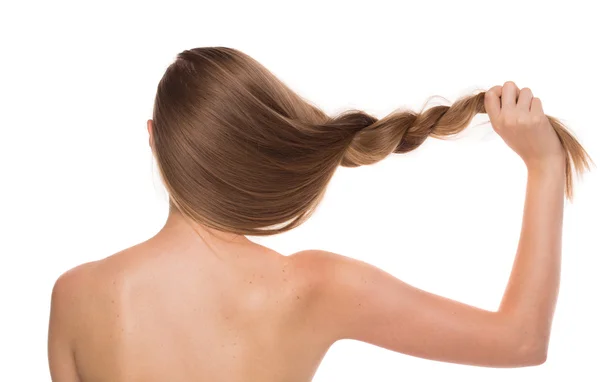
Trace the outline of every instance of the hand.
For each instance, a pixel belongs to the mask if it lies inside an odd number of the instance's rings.
[[[502,86],[494,86],[485,93],[485,107],[493,128],[502,138],[510,148],[518,154],[524,161],[528,168],[553,163],[565,165],[565,153],[556,133],[551,125],[542,108],[541,100],[533,96],[532,91],[528,88],[519,89],[514,82],[508,81]]]

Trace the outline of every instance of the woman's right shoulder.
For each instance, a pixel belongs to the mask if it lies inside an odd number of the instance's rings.
[[[349,265],[358,261],[349,257],[329,251],[317,249],[307,249],[291,254],[288,258],[296,273],[301,279],[307,288],[317,289],[326,287],[328,283],[335,274],[337,269],[339,277],[342,273],[344,265]]]
[[[332,281],[343,282],[343,278],[348,277],[352,279],[357,276],[366,268],[371,268],[371,265],[363,261],[359,260],[337,253],[325,250],[315,249],[307,249],[291,254],[289,258],[295,269],[308,281],[314,284],[315,287],[324,287]]]
[[[303,306],[305,310],[304,315],[307,321],[311,323],[311,330],[332,343],[346,336],[347,316],[355,314],[356,309],[364,309],[360,296],[369,294],[369,287],[382,271],[365,262],[337,253],[325,250],[313,249],[307,249],[295,253],[289,256],[289,260],[295,272],[297,281],[296,287],[307,298]]]

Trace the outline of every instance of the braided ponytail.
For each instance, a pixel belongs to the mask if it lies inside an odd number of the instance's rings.
[[[427,137],[442,139],[458,134],[468,126],[475,115],[479,113],[485,113],[484,100],[485,92],[481,92],[475,95],[464,97],[449,106],[435,106],[427,109],[421,113],[406,111],[391,114],[379,120],[360,111],[356,111],[342,116],[343,121],[354,122],[359,128],[344,155],[340,165],[347,167],[354,167],[376,163],[386,157],[391,153],[406,153],[415,149],[421,145]],[[573,197],[573,170],[580,175],[590,167],[591,159],[583,147],[560,121],[553,117],[547,116],[566,152],[566,177],[565,192],[570,201]]]
[[[429,137],[444,139],[463,131],[477,113],[485,113],[483,93],[461,98],[449,106],[435,106],[419,112],[409,111],[395,112],[379,120],[360,110],[348,110],[332,118],[294,92],[253,58],[235,49],[223,47],[206,47],[182,51],[167,69],[158,85],[153,114],[153,150],[163,182],[168,191],[171,205],[193,220],[214,229],[246,235],[269,235],[284,232],[301,224],[311,216],[324,194],[328,183],[339,166],[352,167],[376,163],[392,153],[405,153],[416,149]],[[548,117],[566,151],[566,195],[572,200],[572,166],[578,174],[589,168],[591,160],[581,145],[557,119]]]

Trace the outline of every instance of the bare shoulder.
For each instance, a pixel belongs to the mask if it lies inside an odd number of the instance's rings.
[[[110,277],[110,273],[115,271],[115,265],[119,262],[123,263],[122,259],[126,256],[130,249],[126,249],[105,258],[80,264],[62,273],[55,282],[53,289],[53,295],[57,298],[74,298],[85,294],[96,285],[100,286],[104,282],[106,277]]]
[[[308,249],[290,255],[290,260],[300,280],[300,286],[309,300],[306,305],[306,315],[308,320],[314,323],[313,330],[327,341],[333,343],[340,339],[349,338],[348,329],[352,321],[351,316],[356,317],[369,308],[367,303],[378,291],[374,290],[373,286],[385,278],[386,273],[380,269],[362,261],[330,251],[315,249]]]
[[[292,262],[297,270],[313,287],[320,288],[322,293],[328,288],[345,285],[350,286],[359,281],[363,283],[368,283],[369,279],[387,273],[363,261],[330,251],[315,249],[307,249],[295,253],[289,256]],[[338,291],[343,291],[338,288]]]
[[[126,257],[126,249],[105,258],[80,264],[62,273],[56,280],[52,290],[51,305],[51,309],[69,322],[73,323],[77,320],[86,315],[90,309],[108,296],[117,284],[114,281],[120,273],[118,264],[123,262],[122,258]]]
[[[292,254],[288,256],[289,262],[293,268],[297,278],[298,287],[303,289],[308,296],[319,295],[324,287],[331,274],[335,268],[335,264],[339,261],[337,254],[323,250],[313,249],[307,249]]]
[[[58,304],[61,306],[73,306],[73,303],[78,299],[89,284],[94,278],[93,275],[96,271],[98,266],[98,261],[93,261],[78,265],[62,273],[55,282],[52,291],[52,304]]]
[[[94,279],[93,275],[96,269],[97,262],[88,262],[69,269],[61,274],[54,283],[51,294],[50,314],[48,338],[50,364],[53,375],[69,375],[73,372],[70,367],[72,353],[82,314],[86,309],[85,307],[88,295],[90,280]]]
[[[336,264],[348,262],[355,262],[358,260],[329,251],[317,249],[307,249],[292,254],[289,257],[295,266],[299,269],[310,271],[309,273],[316,277],[321,276],[323,272],[327,272],[332,271]]]

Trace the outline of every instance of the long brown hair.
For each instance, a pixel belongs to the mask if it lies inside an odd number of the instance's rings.
[[[360,110],[351,109],[332,117],[294,92],[256,60],[236,49],[224,47],[203,47],[182,51],[168,68],[158,84],[153,113],[153,151],[165,186],[169,194],[171,208],[176,208],[192,220],[220,231],[259,236],[280,233],[296,227],[308,219],[323,196],[327,185],[338,166],[354,167],[378,162],[392,153],[406,153],[420,146],[427,137],[444,138],[453,136],[466,128],[477,113],[485,113],[483,92],[461,98],[449,106],[433,106],[419,113],[410,110],[396,111],[380,120]],[[572,201],[573,168],[578,173],[589,170],[590,158],[582,146],[560,121],[548,116],[566,152],[566,196]]]

